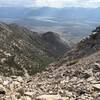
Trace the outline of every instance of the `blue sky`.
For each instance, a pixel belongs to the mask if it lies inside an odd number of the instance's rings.
[[[23,7],[21,6],[28,7],[41,7],[45,6],[52,7],[59,7],[57,8],[62,7],[100,7],[100,0],[0,0],[0,6],[19,6]]]

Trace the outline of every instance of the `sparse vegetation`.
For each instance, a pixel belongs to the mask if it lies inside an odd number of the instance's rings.
[[[67,65],[68,66],[70,66],[78,63],[79,62],[78,58],[77,60],[73,60],[68,62]]]
[[[91,39],[95,40],[97,36],[97,34],[91,34],[90,37]]]

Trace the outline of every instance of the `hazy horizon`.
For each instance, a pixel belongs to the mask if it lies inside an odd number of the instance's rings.
[[[39,32],[44,32],[51,31],[56,32],[62,35],[63,33],[65,38],[69,39],[69,37],[74,38],[78,38],[78,40],[90,33],[96,26],[100,25],[99,20],[100,22],[100,13],[99,15],[100,9],[100,0],[61,0],[57,1],[59,0],[0,0],[0,21],[2,21],[8,23],[16,23],[16,24],[24,26],[31,29],[31,30]]]

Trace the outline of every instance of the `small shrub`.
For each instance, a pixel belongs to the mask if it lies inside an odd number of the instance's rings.
[[[91,33],[90,38],[95,40],[97,36],[97,34],[92,34]]]
[[[67,66],[69,66],[73,65],[79,62],[79,60],[73,60],[69,62],[68,61]]]

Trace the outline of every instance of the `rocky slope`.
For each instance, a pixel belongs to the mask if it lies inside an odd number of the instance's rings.
[[[37,75],[26,77],[18,77],[14,76],[10,77],[5,77],[1,76],[0,79],[0,95],[2,99],[0,100],[100,100],[100,60],[100,52],[98,52],[90,56],[82,58],[77,63],[70,65],[68,65],[65,63],[59,67],[54,64],[50,65],[51,66],[44,71],[44,72],[36,74]]]
[[[83,40],[78,44],[76,48],[71,51],[63,58],[60,61],[50,64],[47,69],[44,70],[44,71],[33,76],[30,76],[26,75],[26,77],[15,76],[7,77],[1,76],[0,79],[0,100],[100,100],[100,56],[100,50],[99,52],[100,46],[99,38],[100,34],[99,27],[93,33],[93,34],[84,40]],[[84,56],[75,56],[78,54],[84,54]],[[78,45],[82,44],[82,46],[81,47]],[[90,46],[93,44],[94,44],[92,47]]]
[[[81,59],[80,58],[88,56],[100,50],[100,27],[97,27],[96,29],[92,31],[91,35],[90,35],[87,37],[83,39],[77,44],[75,48],[66,53],[63,59],[68,60],[79,59],[77,58]]]
[[[100,50],[99,52],[100,46],[100,42],[99,38],[100,34],[100,28],[97,28],[95,31],[95,35],[93,31],[93,33],[90,37],[86,39],[81,41],[76,48],[69,52],[71,53],[70,57],[68,52],[67,57],[66,56],[59,61],[54,63],[50,64],[47,69],[44,70],[44,71],[33,76],[21,77],[15,76],[7,77],[1,76],[0,79],[0,92],[1,100],[100,100]],[[82,44],[81,48],[77,51],[79,44]],[[76,56],[76,54],[82,54],[82,56]],[[91,47],[91,44],[95,44],[95,45]],[[90,53],[89,51],[90,49]]]
[[[3,75],[23,75],[27,73],[31,75],[37,72],[38,71],[40,71],[46,67],[44,66],[46,66],[53,61],[58,57],[59,57],[63,54],[69,49],[68,45],[64,44],[60,38],[55,35],[55,33],[49,33],[52,34],[50,38],[48,35],[48,33],[45,33],[47,39],[45,41],[45,36],[43,35],[41,36],[37,34],[39,33],[33,32],[23,27],[19,26],[15,24],[9,24],[9,25],[4,23],[0,23],[0,74]],[[52,37],[52,36],[56,43],[57,44],[53,43],[54,41],[48,41],[53,38]],[[58,48],[61,46],[61,49]],[[61,52],[61,54],[58,53]],[[53,51],[53,55],[52,53]],[[53,45],[50,45],[51,44]]]

